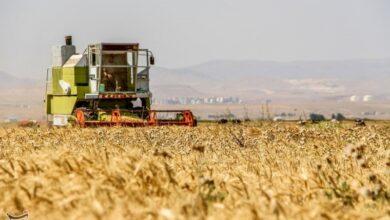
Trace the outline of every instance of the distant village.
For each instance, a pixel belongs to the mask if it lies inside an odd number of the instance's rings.
[[[213,96],[209,97],[179,97],[157,98],[153,98],[153,104],[158,105],[199,105],[203,104],[212,105],[219,105],[240,104],[245,105],[244,101],[238,97],[230,96],[224,97]],[[13,110],[19,109],[24,111],[24,109],[31,109],[31,106],[26,104],[20,104],[0,103],[0,110],[3,109],[2,114],[0,114],[0,123],[14,123],[25,120],[30,120],[34,118],[23,116]],[[277,121],[292,120],[296,120],[302,118],[306,118],[302,113],[292,112],[274,112],[268,110],[268,105],[273,101],[268,99],[263,101],[264,103],[258,105],[262,110],[262,114],[257,119],[265,119]],[[390,112],[386,111],[377,111],[373,110],[369,111],[356,112],[353,116],[349,115],[345,115],[345,117],[376,118],[387,118],[390,116]],[[227,113],[202,115],[196,117],[208,120],[218,120],[226,118],[231,119],[243,118],[244,119],[249,116],[238,116],[231,112]],[[371,102],[374,98],[370,95],[355,95],[348,97],[348,102]],[[310,112],[308,112],[306,117],[310,119]],[[6,112],[13,112],[10,114],[4,113]]]
[[[157,99],[153,99],[153,104],[178,105],[182,104],[183,105],[190,104],[194,105],[201,104],[238,104],[243,103],[241,99],[237,97],[169,97],[171,98]]]

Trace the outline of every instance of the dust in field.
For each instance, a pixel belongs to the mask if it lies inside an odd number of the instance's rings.
[[[28,209],[31,219],[245,219],[333,219],[388,218],[390,197],[390,125],[386,123],[372,124],[366,127],[356,127],[346,124],[323,124],[301,127],[294,124],[251,124],[238,125],[202,125],[196,128],[176,127],[141,128],[53,129],[43,128],[0,128],[0,217],[6,212],[19,213]]]

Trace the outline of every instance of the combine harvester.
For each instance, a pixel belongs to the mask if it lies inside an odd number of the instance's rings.
[[[48,123],[54,126],[65,126],[71,123],[77,124],[81,127],[120,126],[138,127],[145,126],[180,125],[187,126],[197,126],[197,121],[190,110],[150,110],[152,94],[149,89],[149,73],[150,67],[155,61],[152,52],[147,49],[140,49],[138,43],[104,43],[92,44],[81,54],[77,54],[71,36],[65,36],[66,45],[52,47],[52,67],[48,69],[46,83],[46,110]]]

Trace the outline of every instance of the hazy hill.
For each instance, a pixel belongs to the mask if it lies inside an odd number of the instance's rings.
[[[188,97],[233,96],[241,98],[245,103],[257,106],[267,99],[273,100],[275,104],[284,105],[286,109],[309,106],[307,111],[320,111],[324,110],[350,112],[355,114],[365,111],[381,111],[386,112],[390,103],[390,59],[374,60],[324,61],[290,62],[236,61],[213,61],[185,68],[175,69],[170,69],[158,67],[153,67],[151,71],[151,89],[155,98],[180,97]],[[11,114],[22,115],[27,118],[33,116],[37,118],[44,114],[44,80],[32,79],[21,79],[0,71],[0,117]],[[350,103],[349,98],[354,95],[361,99],[366,95],[373,95],[372,102],[364,103],[360,102]],[[200,106],[196,113],[203,111],[205,115],[216,111],[217,106]],[[27,105],[31,109],[18,109],[21,105]],[[243,106],[238,106],[240,112]],[[17,108],[20,113],[15,112]],[[220,111],[226,108],[221,107]]]
[[[0,72],[0,87],[5,87],[5,86],[7,87],[13,85],[17,85],[21,83],[22,82],[15,77],[5,73],[1,71]]]
[[[290,100],[311,99],[337,100],[346,99],[353,95],[361,96],[370,95],[383,101],[390,101],[390,59],[379,59],[375,60],[320,61],[275,62],[257,61],[253,60],[243,61],[213,61],[185,68],[173,69],[154,67],[151,71],[151,89],[155,98],[168,97],[197,96],[237,96],[245,100],[272,99]],[[44,91],[44,84],[41,80],[21,79],[0,71],[0,90],[6,90],[33,88]],[[25,94],[29,96],[34,94]]]
[[[38,80],[27,78],[19,78],[15,76],[0,71],[0,89],[5,88],[10,88],[29,87],[36,87],[39,85],[44,84],[44,82],[39,82]]]
[[[44,93],[45,89],[44,86],[44,82],[40,82],[37,80],[22,78],[18,78],[0,71],[0,123],[3,117],[10,116],[17,116],[21,118],[31,118],[40,119],[43,114],[43,107]]]
[[[186,68],[169,70],[164,68],[156,68],[152,70],[151,83],[156,97],[172,96],[171,92],[165,94],[166,89],[159,89],[169,87],[177,92],[176,96],[193,96],[197,94],[240,96],[245,99],[280,98],[280,99],[293,98],[316,99],[321,98],[330,99],[335,98],[340,99],[348,97],[352,95],[373,95],[379,98],[387,100],[390,90],[390,59],[380,59],[376,60],[319,61],[275,62],[253,61],[213,61]],[[179,87],[185,86],[186,90],[180,91]]]

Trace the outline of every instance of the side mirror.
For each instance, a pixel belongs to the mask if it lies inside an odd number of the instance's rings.
[[[151,55],[150,58],[150,65],[155,65],[155,59],[153,55]]]

